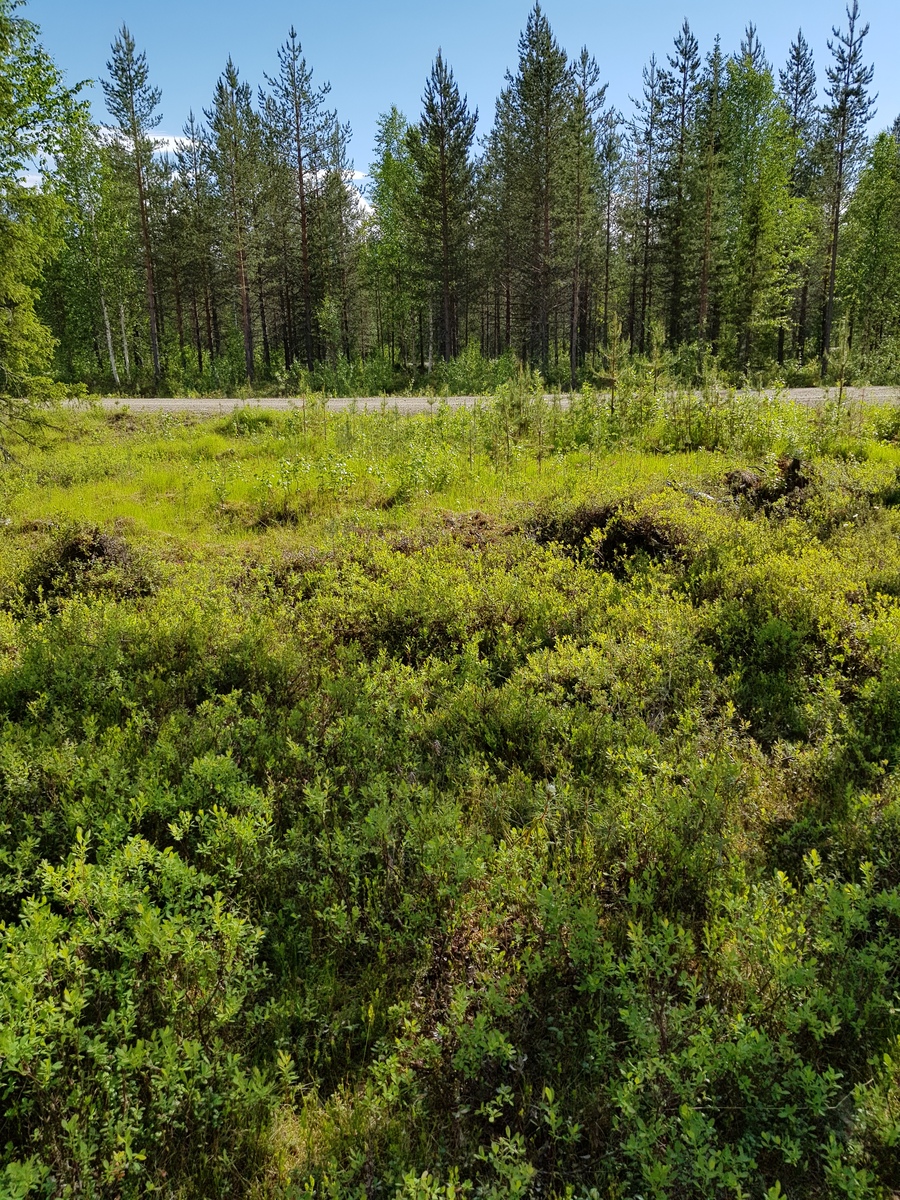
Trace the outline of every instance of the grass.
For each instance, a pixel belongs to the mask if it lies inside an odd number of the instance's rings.
[[[437,406],[430,415],[246,411],[213,421],[83,410],[5,468],[0,496],[0,1099],[3,1110],[0,1195],[605,1198],[886,1197],[900,1189],[900,965],[900,451],[885,413],[808,412],[777,402],[624,394],[614,408],[588,390],[566,411],[512,385],[473,414]]]

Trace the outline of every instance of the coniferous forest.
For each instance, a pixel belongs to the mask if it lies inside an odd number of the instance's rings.
[[[602,67],[586,48],[569,57],[539,6],[530,11],[486,137],[475,140],[476,118],[450,65],[438,53],[424,81],[421,114],[383,113],[362,193],[347,155],[349,132],[326,82],[317,79],[292,28],[262,80],[246,80],[232,60],[190,116],[174,151],[161,154],[153,138],[165,111],[149,65],[125,27],[116,35],[102,83],[108,117],[103,127],[72,119],[43,187],[60,200],[59,250],[42,275],[38,313],[57,341],[54,368],[61,379],[115,391],[225,391],[244,385],[271,391],[382,394],[425,383],[478,392],[521,362],[563,387],[615,374],[621,355],[668,355],[684,378],[700,379],[712,364],[734,383],[748,377],[810,385],[848,371],[869,382],[894,382],[900,341],[900,125],[871,138],[875,98],[863,19],[855,1],[830,39],[830,58],[817,65],[801,30],[783,64],[772,63],[751,24],[738,47],[700,46],[685,20],[662,61],[650,57],[627,117],[608,103]]]
[[[900,128],[875,134],[866,24],[853,0],[817,69],[800,33],[783,68],[771,66],[752,26],[738,48],[699,47],[685,23],[663,61],[649,61],[631,114],[615,113],[588,50],[570,60],[535,5],[484,140],[448,62],[434,60],[417,119],[385,113],[366,185],[348,162],[348,132],[291,30],[262,81],[227,66],[172,152],[154,144],[163,111],[149,65],[125,28],[114,38],[103,86],[109,123],[97,128],[15,0],[0,6],[0,1200],[895,1200],[900,1194],[900,314]],[[823,384],[800,403],[779,382]]]

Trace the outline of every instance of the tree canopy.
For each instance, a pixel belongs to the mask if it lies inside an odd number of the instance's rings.
[[[7,430],[28,411],[19,401],[36,392],[47,393],[54,345],[52,333],[35,312],[46,265],[58,247],[61,233],[59,204],[51,188],[35,186],[37,177],[48,179],[54,155],[59,155],[86,119],[77,99],[78,88],[66,88],[60,72],[39,43],[37,27],[19,13],[19,0],[0,0],[0,425]]]
[[[223,391],[247,383],[264,390],[389,392],[424,383],[467,388],[516,362],[565,387],[615,375],[622,354],[667,358],[684,377],[698,379],[711,365],[736,382],[752,377],[807,383],[830,379],[836,327],[845,345],[841,369],[884,383],[899,375],[900,337],[889,300],[900,288],[892,253],[879,254],[878,312],[865,312],[860,281],[871,276],[872,246],[886,245],[881,210],[871,202],[870,173],[884,172],[885,148],[872,158],[873,72],[865,53],[867,31],[855,0],[834,32],[821,81],[804,30],[799,30],[780,69],[772,64],[752,23],[732,54],[717,41],[704,49],[685,19],[665,56],[651,55],[627,115],[609,104],[602,62],[586,45],[570,56],[538,3],[530,11],[484,138],[451,65],[439,48],[425,82],[420,115],[384,112],[367,181],[362,184],[346,152],[350,135],[291,27],[259,89],[229,59],[206,104],[200,96],[173,154],[163,154],[154,138],[164,110],[145,55],[126,26],[114,36],[103,87],[110,125],[92,125],[12,0],[0,0],[3,65],[0,96],[4,325],[1,357],[7,394],[25,395],[52,366],[60,380],[97,389]],[[43,171],[44,187],[26,188],[22,173]]]

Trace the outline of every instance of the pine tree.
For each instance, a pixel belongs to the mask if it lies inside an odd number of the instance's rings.
[[[304,296],[307,273],[303,265],[301,226],[297,193],[296,163],[286,151],[279,127],[270,120],[271,99],[260,92],[261,114],[261,140],[257,190],[254,205],[255,282],[265,367],[270,376],[278,359],[288,369],[299,356],[308,367],[310,350],[315,363],[315,326],[313,321],[311,347],[307,346]],[[311,293],[314,285],[312,265],[315,225],[310,218],[307,227],[308,278]],[[290,315],[296,312],[300,318],[298,331]]]
[[[499,176],[500,188],[512,203],[509,217],[513,223],[514,255],[511,264],[516,307],[521,315],[520,328],[523,358],[539,362],[545,373],[549,373],[551,320],[558,300],[558,288],[564,268],[559,259],[560,231],[565,212],[566,130],[571,103],[572,84],[567,57],[555,38],[540,5],[535,4],[519,41],[519,65],[516,75],[507,74],[507,85],[498,103],[495,125],[497,135],[491,143],[500,156],[493,169]]]
[[[582,354],[583,297],[591,263],[590,250],[599,227],[597,202],[601,184],[600,140],[603,130],[602,114],[607,85],[600,83],[600,67],[584,47],[571,69],[573,86],[572,106],[569,119],[568,184],[571,247],[569,254],[571,262],[571,291],[569,333],[570,371],[570,387],[574,390],[577,385],[577,373]]]
[[[442,357],[447,361],[459,353],[459,299],[464,286],[465,266],[473,199],[473,167],[469,156],[479,113],[469,113],[466,97],[461,97],[452,73],[439,50],[423,95],[423,112],[419,123],[409,131],[408,145],[416,170],[416,214],[423,251],[423,262],[428,290],[439,297],[439,344]]]
[[[868,90],[874,75],[874,67],[865,65],[862,54],[864,40],[869,30],[868,24],[861,26],[858,0],[847,7],[848,26],[846,33],[833,26],[833,39],[827,43],[833,60],[826,71],[828,86],[824,89],[829,101],[822,109],[828,153],[829,211],[829,239],[828,268],[821,343],[821,368],[823,377],[827,370],[831,347],[841,218],[847,190],[852,183],[863,151],[866,125],[874,112],[875,97],[870,97]]]
[[[641,98],[635,101],[635,115],[630,126],[635,159],[635,182],[640,193],[640,212],[637,237],[635,241],[629,320],[629,336],[632,350],[643,354],[649,345],[649,328],[653,302],[653,279],[656,230],[658,167],[657,158],[660,116],[662,99],[660,71],[654,54],[643,72],[643,89]]]
[[[178,202],[183,214],[182,268],[189,294],[194,343],[198,374],[202,377],[204,369],[204,340],[210,360],[216,357],[213,317],[214,301],[212,288],[214,227],[213,198],[214,183],[209,168],[208,135],[191,110],[175,152]]]
[[[349,157],[350,127],[333,116],[331,127],[325,133],[318,199],[321,215],[316,218],[322,231],[320,263],[322,294],[317,316],[328,356],[334,365],[341,354],[349,361],[364,345],[361,318],[361,296],[357,278],[363,222],[361,199],[353,186],[353,164]]]
[[[661,73],[660,131],[660,239],[664,248],[661,264],[664,272],[663,286],[667,296],[667,326],[670,343],[677,344],[688,335],[688,308],[685,294],[691,265],[696,259],[690,224],[692,216],[691,174],[694,165],[691,154],[691,137],[695,122],[700,85],[699,76],[701,61],[698,43],[686,19],[674,42],[675,54],[668,56],[669,70]]]
[[[725,84],[725,65],[720,43],[717,38],[712,51],[708,56],[698,107],[697,141],[700,164],[700,193],[702,197],[702,224],[697,329],[701,346],[709,342],[715,351],[719,331],[720,269],[722,265],[724,168],[723,96]]]
[[[800,29],[796,38],[791,44],[786,65],[779,73],[779,92],[789,116],[789,126],[794,145],[791,177],[794,194],[800,196],[809,195],[814,164],[814,150],[817,137],[818,113],[816,105],[817,85],[813,53]]]
[[[522,234],[516,223],[514,196],[515,173],[512,169],[514,132],[509,88],[503,88],[496,104],[494,125],[485,141],[484,152],[476,166],[476,243],[483,282],[482,351],[496,357],[512,351],[514,333],[513,310],[513,291],[519,268]]]
[[[130,153],[136,187],[138,217],[142,247],[148,322],[154,380],[158,383],[162,374],[160,361],[156,289],[149,217],[148,176],[155,145],[151,135],[163,117],[157,111],[162,92],[149,84],[149,71],[145,52],[136,55],[135,41],[124,24],[112,45],[112,58],[107,63],[109,79],[102,82],[108,108]]]
[[[811,199],[817,180],[816,148],[818,137],[817,81],[812,50],[800,30],[791,45],[786,67],[779,72],[779,93],[788,113],[792,147],[791,185],[795,198]],[[793,319],[793,352],[802,362],[808,335],[808,321],[811,260],[808,256],[799,266],[791,299],[790,312],[786,314],[786,321]],[[815,208],[811,203],[808,208],[808,233],[811,241],[815,234]],[[783,323],[779,333],[778,360],[781,364],[784,359],[785,328]]]
[[[727,190],[726,201],[728,274],[727,313],[732,341],[730,349],[735,365],[748,370],[758,348],[762,358],[766,337],[777,327],[788,282],[788,268],[797,234],[796,211],[790,192],[791,143],[787,114],[777,95],[772,73],[752,24],[748,28],[739,53],[727,64],[727,83],[723,97],[723,125],[727,158]]]
[[[624,159],[623,118],[621,112],[609,108],[604,114],[598,144],[600,179],[599,203],[601,226],[602,266],[600,270],[602,302],[600,312],[601,336],[604,347],[609,346],[613,296],[613,256],[617,231],[614,224],[614,217],[617,195],[622,183],[622,171]]]
[[[292,26],[287,40],[278,50],[279,71],[275,77],[265,77],[271,89],[272,106],[268,110],[270,125],[274,128],[286,160],[291,166],[295,190],[294,203],[299,224],[300,278],[300,303],[303,319],[303,349],[308,370],[314,368],[314,312],[316,304],[313,279],[312,225],[315,208],[313,201],[322,146],[333,123],[334,114],[325,109],[325,99],[330,91],[330,83],[315,88],[312,80],[313,72],[307,63],[295,30]]]
[[[251,302],[251,218],[260,136],[259,119],[252,106],[252,95],[250,85],[240,81],[238,71],[230,57],[215,89],[212,108],[204,112],[210,128],[209,160],[216,183],[224,220],[229,231],[234,254],[234,265],[240,310],[245,377],[252,382],[255,376],[254,337]]]

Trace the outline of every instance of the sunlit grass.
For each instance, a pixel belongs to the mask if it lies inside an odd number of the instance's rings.
[[[15,520],[129,522],[139,534],[216,539],[246,536],[261,508],[276,495],[295,510],[291,521],[295,534],[326,521],[359,517],[374,525],[403,526],[434,507],[499,509],[513,502],[594,490],[653,487],[667,480],[698,483],[722,472],[729,456],[717,452],[695,451],[675,456],[632,449],[570,447],[554,452],[524,439],[492,455],[469,436],[470,413],[447,414],[443,421],[429,415],[402,417],[379,413],[330,416],[325,429],[303,431],[293,413],[255,414],[249,436],[233,418],[196,421],[154,417],[124,425],[97,412],[70,418],[70,427],[48,439],[44,447],[23,452],[4,480],[4,514]],[[257,537],[272,537],[271,523],[261,520],[254,526]]]

